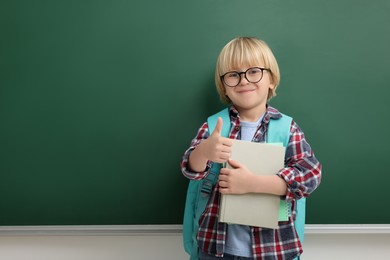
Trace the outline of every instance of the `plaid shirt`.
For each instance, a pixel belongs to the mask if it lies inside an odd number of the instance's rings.
[[[255,227],[251,227],[252,245],[253,259],[282,260],[293,259],[302,253],[302,247],[298,236],[294,226],[295,215],[295,201],[300,198],[307,197],[317,188],[320,183],[321,177],[321,165],[315,157],[310,146],[305,139],[304,134],[295,122],[293,121],[291,125],[289,143],[286,152],[285,163],[286,167],[280,170],[277,175],[284,179],[287,185],[287,189],[286,200],[291,202],[292,208],[292,215],[287,222],[279,222],[279,229],[271,229]],[[214,187],[205,210],[200,219],[197,238],[199,247],[202,252],[217,256],[223,256],[226,238],[227,223],[218,222],[219,205],[220,195],[218,182]],[[205,178],[209,172],[213,162],[208,162],[205,172],[191,172],[188,168],[188,159],[190,154],[201,141],[209,137],[207,121],[205,122],[198,131],[197,135],[192,141],[190,147],[185,151],[182,162],[181,167],[183,173],[187,178],[198,180]],[[271,118],[279,118],[282,116],[280,112],[274,108],[267,106],[267,110],[263,118],[262,122],[257,129],[252,142],[265,142],[267,133],[268,124]],[[232,105],[229,110],[231,122],[231,128],[229,138],[238,139],[240,132],[240,120],[238,112]]]

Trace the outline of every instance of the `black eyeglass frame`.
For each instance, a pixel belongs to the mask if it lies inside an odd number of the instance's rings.
[[[241,72],[235,71],[231,71],[227,72],[224,74],[220,76],[221,81],[227,86],[230,87],[235,87],[239,85],[242,79],[241,74],[244,74],[245,79],[249,82],[252,83],[256,83],[260,82],[263,77],[264,73],[264,70],[269,71],[270,71],[270,69],[258,67],[252,67],[250,68],[249,68],[245,71]],[[262,73],[262,74],[259,80],[254,82],[255,81],[250,81],[247,77],[246,73],[252,69],[260,69]],[[230,73],[236,73],[238,74],[240,78],[237,84],[233,86],[229,85],[225,82],[224,77]]]

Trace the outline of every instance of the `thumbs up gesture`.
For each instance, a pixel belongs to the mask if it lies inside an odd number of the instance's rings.
[[[219,116],[216,126],[214,130],[209,137],[201,143],[201,148],[203,156],[208,160],[219,163],[224,163],[229,159],[231,151],[232,141],[231,139],[221,136],[221,132],[223,124],[223,120]]]
[[[222,163],[227,162],[230,156],[233,140],[228,138],[222,137],[221,134],[223,124],[223,120],[219,116],[216,126],[214,130],[207,139],[203,140],[191,153],[188,160],[188,168],[195,172],[201,172],[205,170],[207,165],[207,161],[212,161],[218,163]]]

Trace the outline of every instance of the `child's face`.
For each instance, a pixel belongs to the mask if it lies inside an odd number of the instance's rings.
[[[269,71],[265,70],[263,72],[263,76],[260,81],[256,83],[252,83],[247,80],[243,74],[241,74],[241,79],[239,84],[234,87],[230,87],[225,84],[226,94],[238,110],[241,113],[252,110],[261,111],[265,109],[269,90],[274,88],[274,84],[271,83],[271,76]],[[233,70],[239,72],[244,72],[250,68],[248,67],[241,67]],[[263,67],[262,65],[258,67]]]

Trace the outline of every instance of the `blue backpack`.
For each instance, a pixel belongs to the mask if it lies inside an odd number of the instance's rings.
[[[219,172],[222,164],[214,163],[207,177],[201,180],[190,180],[188,185],[183,223],[183,242],[185,251],[190,255],[190,259],[194,260],[198,259],[198,246],[196,237],[199,229],[199,220],[206,207],[210,194],[218,178]],[[283,143],[284,147],[287,147],[289,141],[292,118],[285,115],[278,119],[271,119],[268,126],[267,141],[269,143]],[[209,133],[212,133],[217,123],[218,116],[222,118],[224,123],[223,124],[221,132],[221,136],[228,137],[230,130],[230,124],[224,122],[230,122],[229,109],[226,108],[211,116],[207,120]],[[305,209],[305,198],[297,200],[296,211],[296,219],[294,223],[301,242],[303,245],[304,239]]]

